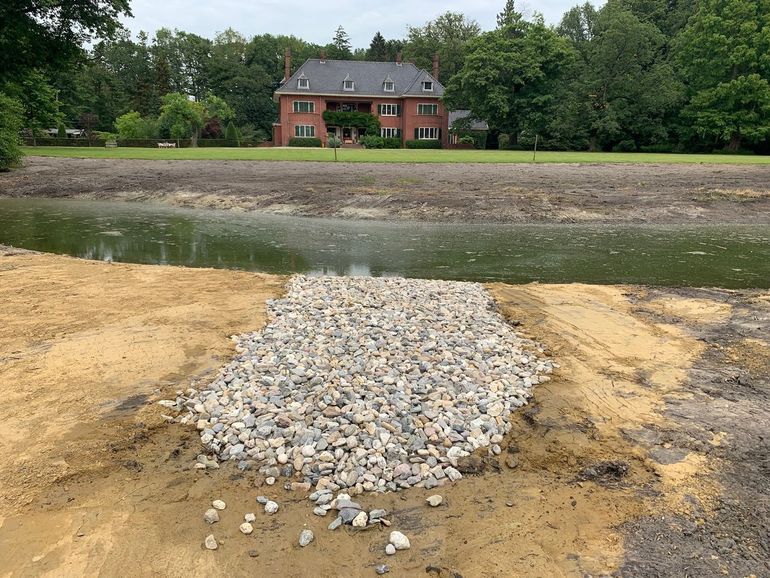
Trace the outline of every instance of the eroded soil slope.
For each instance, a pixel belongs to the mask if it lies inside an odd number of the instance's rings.
[[[218,208],[312,216],[458,222],[522,222],[545,223],[575,222],[640,223],[770,223],[770,168],[765,166],[674,164],[396,164],[218,161],[159,161],[28,157],[22,170],[0,174],[0,196],[74,198],[159,202],[179,206]]]

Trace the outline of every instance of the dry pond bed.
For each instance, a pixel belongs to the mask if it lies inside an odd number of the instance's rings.
[[[0,428],[0,563],[4,575],[141,575],[374,576],[374,566],[387,562],[393,576],[573,576],[610,574],[628,576],[760,576],[769,573],[770,458],[766,433],[770,425],[769,374],[770,295],[766,292],[572,285],[488,285],[503,314],[525,335],[547,345],[562,367],[549,382],[536,387],[531,404],[515,415],[501,455],[466,460],[463,480],[440,489],[444,503],[433,509],[424,503],[432,489],[357,497],[365,508],[387,508],[394,527],[410,536],[412,548],[385,559],[389,531],[327,531],[328,519],[315,517],[304,494],[266,486],[257,474],[232,467],[200,471],[191,468],[201,448],[197,430],[166,423],[156,401],[188,385],[192,378],[212,375],[233,353],[229,335],[260,328],[265,322],[265,301],[282,293],[285,278],[238,272],[99,263],[49,255],[21,253],[0,256],[0,392],[5,403]],[[278,515],[257,518],[251,536],[238,532],[244,513],[256,510],[255,496],[269,493],[282,504]],[[201,516],[215,498],[228,502],[216,530],[223,544],[213,553],[202,546],[209,529]],[[316,541],[301,550],[296,539],[303,528],[313,529]]]

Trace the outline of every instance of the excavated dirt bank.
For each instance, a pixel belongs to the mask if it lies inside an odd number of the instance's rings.
[[[562,367],[552,381],[537,388],[533,402],[518,414],[500,458],[471,458],[464,463],[465,479],[440,491],[446,504],[428,509],[423,490],[360,497],[364,506],[390,509],[393,526],[411,537],[412,549],[385,559],[386,532],[327,531],[328,519],[314,516],[304,495],[265,485],[255,474],[230,467],[203,472],[191,469],[201,445],[197,431],[167,424],[156,401],[220,366],[232,352],[228,335],[262,326],[265,299],[282,293],[283,278],[237,272],[96,263],[57,256],[24,253],[0,256],[0,388],[5,410],[0,429],[0,566],[8,575],[118,575],[130,568],[133,575],[243,574],[297,576],[373,576],[376,563],[389,563],[392,576],[569,576],[615,574],[628,576],[768,574],[768,562],[768,391],[770,294],[752,291],[652,290],[637,287],[569,285],[489,286],[502,311],[524,333],[548,345]],[[201,517],[216,497],[228,502],[221,521],[210,528]],[[264,493],[282,504],[277,516],[264,517],[253,498]],[[244,512],[258,514],[251,537],[237,532]],[[305,526],[314,530],[316,542],[301,550],[296,539]],[[211,530],[223,543],[215,553],[203,549],[203,539]]]
[[[394,164],[245,161],[163,161],[27,157],[23,169],[0,174],[1,196],[102,199],[162,203],[177,206],[214,208],[309,216],[390,220],[414,220],[438,222],[575,223],[770,223],[770,166],[674,164]]]

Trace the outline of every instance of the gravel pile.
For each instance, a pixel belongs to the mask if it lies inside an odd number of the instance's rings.
[[[456,461],[480,448],[499,455],[502,438],[510,430],[509,412],[525,404],[533,386],[547,380],[555,364],[545,357],[537,343],[518,337],[497,311],[491,298],[481,284],[392,278],[298,276],[290,280],[286,297],[268,302],[269,324],[261,331],[235,337],[237,355],[210,384],[199,390],[192,389],[166,405],[184,412],[177,421],[197,424],[203,444],[220,460],[238,460],[240,468],[256,467],[266,476],[299,478],[321,490],[348,488],[350,492],[395,490],[415,486],[430,488],[461,477]]]

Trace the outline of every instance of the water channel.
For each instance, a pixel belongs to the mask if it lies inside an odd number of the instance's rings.
[[[70,200],[26,199],[0,199],[0,244],[99,260],[139,263],[226,268],[282,274],[295,273],[346,275],[397,275],[412,277],[519,283],[532,282],[637,283],[670,286],[710,286],[730,288],[770,287],[770,225],[688,225],[666,226],[630,225],[475,225],[331,220],[165,207],[153,205]]]

